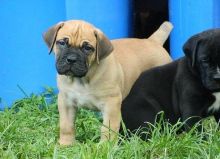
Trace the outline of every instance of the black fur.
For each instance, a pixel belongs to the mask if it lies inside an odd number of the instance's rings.
[[[87,57],[88,56],[79,49],[69,48],[68,49],[64,49],[59,52],[56,58],[56,68],[58,73],[62,75],[67,75],[77,77],[81,77],[85,76],[88,71]]]
[[[219,28],[214,30],[209,30],[196,35],[190,38],[185,44],[183,48],[186,56],[169,64],[151,69],[141,74],[141,75],[135,83],[129,94],[122,103],[122,118],[127,129],[133,131],[141,127],[147,127],[146,122],[154,123],[157,113],[164,110],[164,115],[166,120],[173,124],[177,122],[179,119],[186,122],[183,129],[188,130],[203,118],[214,115],[217,122],[220,118],[220,111],[208,111],[208,108],[212,105],[215,100],[214,92],[218,92],[220,88],[220,73],[217,67],[220,66],[220,32]]]

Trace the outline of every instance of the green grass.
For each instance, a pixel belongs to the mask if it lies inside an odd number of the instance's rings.
[[[205,129],[203,133],[197,133],[195,129],[188,133],[184,133],[177,135],[177,129],[183,123],[177,123],[176,125],[172,126],[167,123],[163,123],[164,128],[161,132],[161,124],[157,124],[152,130],[152,136],[148,142],[144,142],[134,135],[129,140],[125,140],[120,135],[121,141],[118,145],[114,142],[107,142],[99,143],[101,120],[99,113],[81,109],[79,110],[76,123],[77,129],[76,135],[77,141],[74,145],[65,147],[61,146],[57,143],[59,131],[58,122],[58,114],[56,101],[55,101],[48,105],[45,99],[44,95],[38,96],[33,94],[32,96],[18,101],[14,104],[12,109],[8,109],[3,112],[0,112],[0,158],[2,159],[31,158],[29,159],[42,158],[67,159],[71,158],[78,159],[128,159],[157,158],[172,158],[176,159],[180,158],[205,159],[209,159],[220,158],[220,132],[218,129],[217,125],[212,118],[208,119],[203,122]]]

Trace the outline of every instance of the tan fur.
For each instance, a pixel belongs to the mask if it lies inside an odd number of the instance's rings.
[[[166,22],[157,32],[148,39],[124,39],[112,40],[111,43],[114,49],[107,57],[100,59],[97,63],[96,54],[91,55],[88,59],[90,67],[88,72],[84,78],[76,78],[63,75],[58,75],[57,80],[59,91],[58,100],[58,104],[60,116],[60,144],[65,145],[72,144],[75,138],[74,127],[74,120],[77,108],[80,107],[86,107],[92,109],[100,110],[103,115],[103,125],[101,129],[101,140],[114,139],[120,127],[121,113],[121,105],[122,101],[128,94],[133,84],[140,74],[143,71],[152,67],[165,64],[170,62],[171,58],[162,46],[162,45],[167,38],[172,28],[170,23]],[[98,32],[101,39],[104,34],[93,26],[83,21],[67,21],[59,31],[58,31],[56,39],[57,40],[67,37],[70,39],[70,43],[72,47],[80,47],[85,40],[95,47],[97,44],[97,39],[94,35],[94,31]],[[53,49],[57,57],[57,49],[55,44]],[[102,49],[104,49],[111,46],[106,46]],[[113,131],[109,131],[110,128]]]

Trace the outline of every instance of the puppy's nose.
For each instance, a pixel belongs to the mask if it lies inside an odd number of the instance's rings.
[[[72,55],[70,56],[68,56],[66,60],[67,63],[71,64],[76,62],[77,58],[76,56]]]
[[[216,74],[212,77],[216,80],[220,80],[220,74]]]

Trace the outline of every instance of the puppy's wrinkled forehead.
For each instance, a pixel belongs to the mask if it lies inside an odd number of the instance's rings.
[[[200,46],[199,50],[202,52],[206,52],[201,55],[204,56],[209,56],[209,55],[213,57],[220,57],[220,29],[210,29],[212,30],[208,30],[201,33],[197,35],[196,35],[200,41]]]
[[[208,48],[219,49],[220,47],[220,29],[211,29],[213,30],[204,31],[204,32],[200,34],[201,39],[205,39],[204,40],[206,43]]]
[[[57,36],[57,40],[63,39],[64,38],[68,38],[69,40],[69,44],[72,46],[78,47],[79,46],[85,41],[89,42],[91,45],[95,46],[96,42],[96,38],[94,32],[96,28],[92,25],[86,22],[77,20],[72,20],[64,23],[64,25],[59,31]]]

